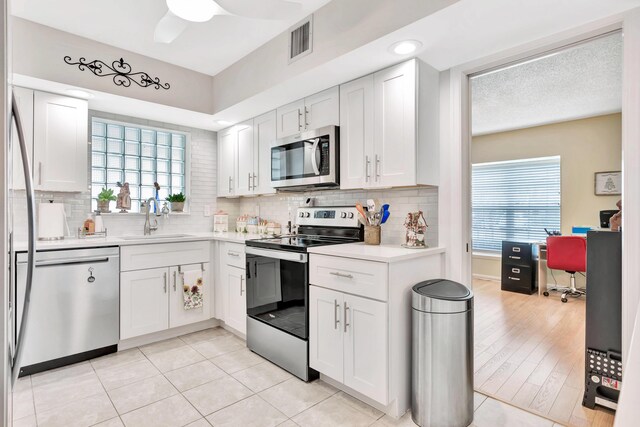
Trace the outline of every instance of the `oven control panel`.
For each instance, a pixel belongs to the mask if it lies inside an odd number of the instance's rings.
[[[302,207],[297,209],[296,220],[296,225],[315,226],[350,227],[356,228],[360,226],[358,219],[358,213],[355,207]]]

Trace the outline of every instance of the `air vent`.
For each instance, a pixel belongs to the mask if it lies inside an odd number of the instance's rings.
[[[312,15],[297,24],[289,30],[289,56],[288,54],[289,63],[293,62],[307,55],[312,52],[313,45],[312,28]]]

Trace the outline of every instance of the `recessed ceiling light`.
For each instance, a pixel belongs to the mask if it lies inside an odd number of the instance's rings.
[[[89,92],[83,90],[75,89],[68,89],[64,91],[71,96],[80,98],[89,99],[94,97],[94,95]]]
[[[416,40],[407,40],[405,41],[397,42],[390,47],[390,50],[394,53],[400,55],[406,55],[414,52],[422,46],[422,43]]]
[[[216,123],[223,126],[230,125],[231,125],[231,122],[230,122],[226,120],[217,120]]]
[[[166,0],[166,3],[170,11],[175,15],[185,20],[193,22],[205,22],[209,20],[214,16],[217,9],[217,6],[215,2],[211,0]]]

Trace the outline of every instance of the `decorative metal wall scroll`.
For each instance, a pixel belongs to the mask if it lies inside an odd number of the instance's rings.
[[[82,56],[77,62],[73,62],[70,56],[64,56],[65,63],[77,66],[79,70],[84,71],[87,69],[95,75],[99,77],[112,77],[114,84],[125,87],[129,87],[132,82],[141,87],[153,87],[157,90],[162,89],[168,90],[170,87],[170,83],[161,83],[158,77],[152,78],[147,72],[132,72],[132,67],[121,58],[119,60],[113,61],[110,65],[101,60],[94,60],[89,62]]]

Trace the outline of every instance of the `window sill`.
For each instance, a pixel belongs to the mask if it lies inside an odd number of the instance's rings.
[[[497,260],[501,259],[501,254],[497,252],[473,252],[471,257],[478,259],[482,259]]]

